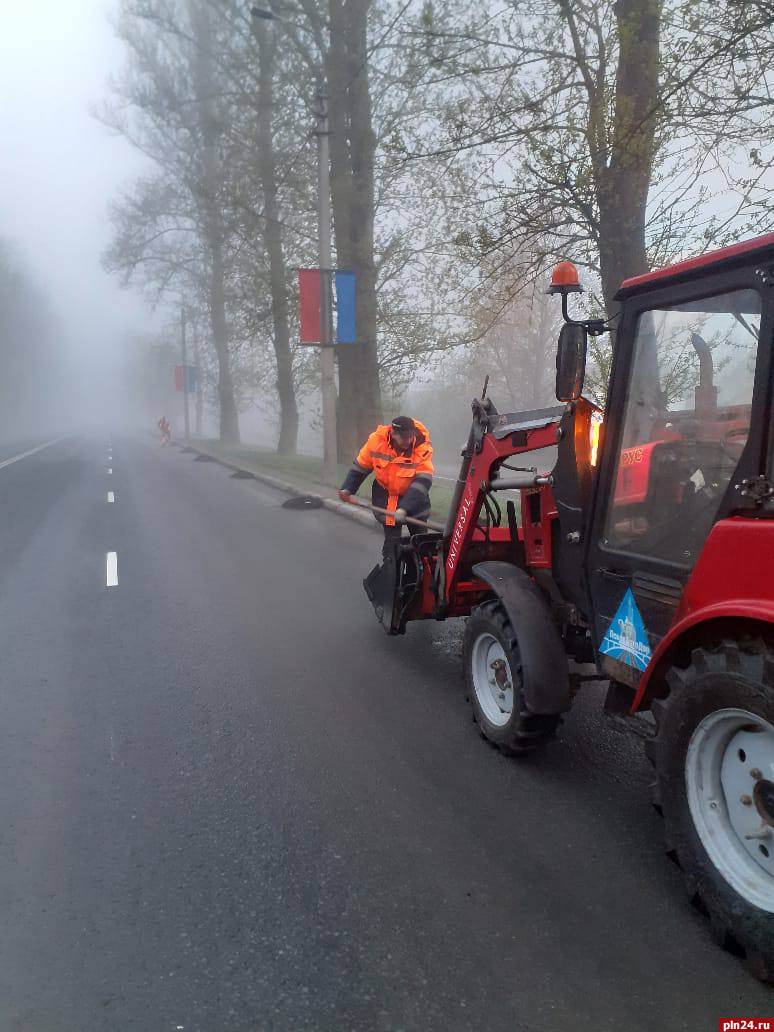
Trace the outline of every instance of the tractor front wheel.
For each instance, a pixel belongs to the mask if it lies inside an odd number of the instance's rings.
[[[713,933],[720,944],[744,955],[750,971],[762,980],[774,982],[774,654],[763,641],[726,641],[717,646],[694,649],[688,667],[672,667],[667,676],[668,696],[652,704],[658,734],[650,744],[650,755],[656,769],[656,802],[664,816],[668,848],[683,871],[690,897],[709,917]]]
[[[490,600],[478,606],[467,621],[464,638],[464,666],[468,695],[473,707],[473,714],[483,736],[507,755],[525,754],[542,746],[552,737],[559,722],[557,714],[532,714],[525,705],[518,642],[504,608],[497,600]]]

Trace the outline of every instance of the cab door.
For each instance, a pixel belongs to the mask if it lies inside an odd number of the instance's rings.
[[[700,281],[661,287],[624,302],[605,418],[605,439],[594,504],[585,543],[592,632],[600,668],[616,679],[635,686],[655,648],[672,623],[682,591],[713,524],[720,518],[750,508],[741,483],[764,473],[769,415],[772,327],[770,298],[753,266],[703,275]]]

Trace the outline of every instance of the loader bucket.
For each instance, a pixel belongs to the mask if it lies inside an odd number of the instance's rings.
[[[394,627],[395,617],[399,617],[396,588],[397,584],[396,572],[397,566],[393,557],[388,557],[384,562],[375,566],[363,581],[364,588],[374,608],[377,618],[388,635],[393,635],[401,632]]]
[[[374,567],[363,582],[364,588],[374,608],[377,618],[388,635],[404,634],[407,613],[418,587],[417,555],[411,545],[404,544],[397,547],[394,555],[389,556],[380,564]]]

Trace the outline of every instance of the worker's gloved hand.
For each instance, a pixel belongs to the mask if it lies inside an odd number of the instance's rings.
[[[349,502],[351,498],[351,492],[344,489],[340,489],[338,493],[341,501],[345,502]]]
[[[397,508],[394,514],[395,518],[398,523],[403,523],[407,515],[406,509],[401,508]]]

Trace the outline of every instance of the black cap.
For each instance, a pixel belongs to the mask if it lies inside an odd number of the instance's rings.
[[[397,432],[414,432],[416,429],[413,419],[406,416],[398,416],[392,420],[391,428]]]

